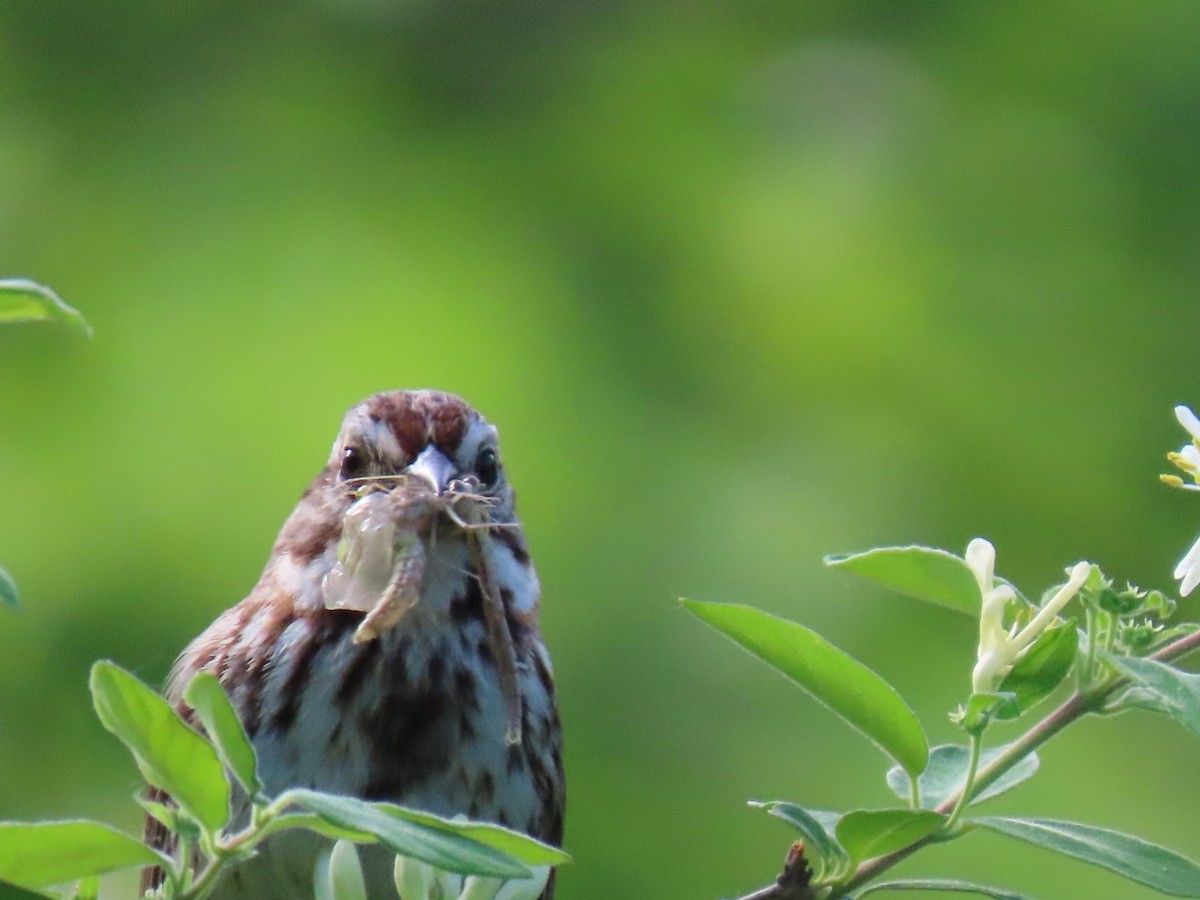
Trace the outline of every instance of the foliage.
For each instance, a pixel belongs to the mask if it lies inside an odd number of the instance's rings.
[[[73,326],[89,336],[92,332],[91,327],[79,312],[64,302],[51,288],[28,279],[0,279],[0,324],[36,321],[57,321]],[[4,568],[0,566],[0,606],[17,607],[19,594],[15,581]]]
[[[884,548],[827,558],[828,564],[925,601],[979,617],[979,640],[968,695],[950,717],[963,730],[967,744],[938,746],[929,751],[912,710],[886,681],[809,630],[749,607],[683,600],[685,608],[791,679],[887,751],[899,764],[886,773],[886,784],[908,806],[830,813],[783,801],[753,804],[791,824],[799,834],[804,876],[797,881],[795,850],[776,885],[753,896],[795,899],[861,897],[879,890],[922,890],[980,894],[1009,899],[1019,896],[999,887],[933,878],[878,881],[894,864],[929,845],[956,840],[977,829],[989,830],[1106,869],[1167,895],[1200,898],[1200,863],[1133,835],[1075,822],[975,814],[976,805],[1032,779],[1040,769],[1036,748],[1082,717],[1138,708],[1167,715],[1200,737],[1200,675],[1181,671],[1173,662],[1200,646],[1200,626],[1192,622],[1165,625],[1176,603],[1161,592],[1116,587],[1095,564],[1080,562],[1066,570],[1067,580],[1046,590],[1035,603],[995,573],[995,550],[988,541],[976,537],[961,558],[944,550],[916,546]],[[1200,491],[1200,418],[1181,405],[1175,414],[1193,440],[1168,458],[1189,478],[1162,476],[1167,485]],[[994,721],[1022,719],[1065,684],[1071,692],[1061,705],[1008,744],[988,746],[986,738]],[[1200,540],[1174,569],[1184,596],[1200,584]],[[1058,614],[1077,599],[1083,626]]]
[[[90,336],[92,328],[78,311],[63,301],[51,288],[28,279],[0,279],[0,323],[11,322],[57,321],[75,328]]]
[[[355,798],[296,788],[268,798],[258,777],[254,749],[216,677],[201,673],[185,688],[185,700],[205,730],[191,728],[169,703],[130,673],[105,660],[93,666],[91,680],[93,704],[102,724],[128,747],[149,784],[171,796],[168,804],[137,797],[138,802],[166,828],[181,851],[172,855],[98,822],[0,822],[0,881],[44,897],[81,897],[94,890],[95,878],[117,870],[148,865],[160,866],[166,876],[157,896],[179,900],[199,900],[210,893],[225,870],[251,857],[262,842],[279,831],[302,828],[330,838],[333,850],[320,858],[313,879],[318,896],[331,900],[353,900],[363,896],[362,877],[352,845],[377,842],[404,859],[410,873],[425,863],[437,870],[426,880],[471,887],[473,897],[491,897],[504,889],[512,898],[537,895],[550,867],[569,859],[563,851],[495,824],[448,819],[387,803],[369,803]],[[240,790],[250,802],[249,816],[236,816],[230,800]],[[469,877],[453,883],[453,872]],[[397,865],[398,885],[404,865]]]

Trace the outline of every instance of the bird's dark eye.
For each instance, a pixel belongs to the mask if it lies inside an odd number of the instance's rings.
[[[351,445],[345,448],[342,453],[341,476],[346,479],[351,479],[359,477],[366,471],[366,455],[359,447]]]
[[[488,487],[494,486],[499,476],[499,464],[496,449],[487,447],[480,451],[475,466],[476,474],[482,484]]]

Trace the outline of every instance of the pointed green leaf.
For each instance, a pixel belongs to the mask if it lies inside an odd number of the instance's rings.
[[[962,558],[943,550],[918,546],[873,549],[862,553],[826,556],[825,561],[827,565],[848,571],[910,596],[973,616],[978,616],[981,608],[981,594],[977,578]]]
[[[251,743],[229,699],[217,678],[210,673],[202,672],[194,676],[184,692],[184,701],[193,708],[203,725],[219,756],[248,794],[252,797],[258,796],[263,789],[257,773],[255,754]]]
[[[0,567],[0,606],[9,606],[15,608],[19,607],[19,600],[17,586],[15,582],[6,570]]]
[[[147,799],[139,794],[135,794],[134,799],[149,816],[164,826],[168,831],[175,832],[180,830],[183,821],[180,817],[177,809],[172,806]]]
[[[946,822],[946,817],[928,810],[905,809],[857,810],[844,814],[837,824],[836,837],[855,864],[868,859],[902,849],[937,831]]]
[[[77,310],[67,304],[50,288],[27,279],[0,279],[0,322],[60,321],[72,326],[91,336],[91,327]]]
[[[1114,656],[1109,658],[1121,672],[1132,680],[1136,690],[1128,693],[1129,705],[1164,713],[1177,720],[1195,734],[1200,736],[1200,674],[1186,673],[1166,664],[1149,659]]]
[[[827,813],[814,813],[788,802],[780,801],[760,802],[750,801],[749,806],[762,809],[793,826],[800,834],[804,842],[809,859],[817,863],[816,877],[819,881],[826,874],[836,874],[850,868],[850,857],[817,816],[829,817]],[[830,828],[836,829],[836,817]]]
[[[299,789],[288,791],[279,798],[279,802],[290,802],[309,810],[331,824],[354,831],[364,831],[374,835],[393,853],[422,860],[447,871],[503,878],[529,877],[530,872],[526,866],[501,851],[466,837],[400,818],[378,809],[375,805],[355,798]]]
[[[167,792],[183,811],[210,831],[218,831],[229,818],[230,793],[223,766],[213,746],[183,721],[165,700],[131,674],[110,662],[101,660],[92,667],[91,687],[95,709],[104,727],[115,735],[130,749],[144,777],[153,785]]]
[[[809,629],[748,606],[685,600],[681,601],[687,609],[753,654],[782,672],[872,740],[909,772],[918,773],[924,769],[928,752],[926,739],[916,716],[896,691],[877,674]]]
[[[1078,647],[1078,632],[1073,620],[1066,620],[1055,624],[1038,637],[999,685],[998,692],[1015,694],[1019,714],[1028,710],[1055,690],[1067,675],[1076,658]],[[1001,709],[996,716],[1001,719],[1015,718]]]
[[[966,779],[970,753],[965,745],[941,745],[931,749],[928,766],[918,779],[922,808],[934,809],[944,804],[960,791]],[[1038,770],[1040,764],[1036,753],[1030,753],[971,800],[973,804],[992,798],[1031,778]],[[910,798],[910,783],[908,774],[897,765],[887,773],[887,785],[901,800]],[[1007,750],[1006,745],[987,749],[981,753],[980,764],[985,765]]]
[[[877,891],[900,891],[904,890],[949,892],[978,894],[1000,900],[1034,900],[1029,896],[998,888],[955,879],[931,879],[906,879],[875,883],[863,889],[856,897],[861,898]]]
[[[130,867],[159,864],[165,861],[160,855],[137,840],[100,823],[80,820],[36,823],[0,822],[0,879],[20,887],[33,890]]]
[[[1139,838],[1102,828],[1070,822],[1039,819],[1001,817],[983,817],[967,820],[970,824],[986,828],[1107,869],[1166,894],[1185,897],[1200,897],[1200,865],[1177,853]]]
[[[571,858],[566,852],[520,832],[493,823],[447,819],[427,812],[411,809],[387,802],[376,802],[373,806],[389,815],[448,833],[462,836],[503,852],[530,866],[545,865],[555,865],[569,862]]]

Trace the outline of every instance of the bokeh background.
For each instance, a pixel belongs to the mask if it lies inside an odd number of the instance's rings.
[[[92,320],[94,340],[49,325],[0,328],[0,560],[20,582],[25,608],[0,616],[0,817],[94,816],[137,830],[134,765],[91,715],[85,677],[92,660],[108,656],[157,683],[186,642],[252,586],[279,525],[325,457],[345,408],[377,389],[430,385],[462,393],[498,424],[545,590],[544,625],[557,662],[570,783],[564,899],[735,897],[774,878],[792,834],[744,801],[781,797],[824,808],[888,804],[879,752],[799,691],[680,610],[677,596],[752,603],[810,624],[896,682],[940,743],[957,737],[945,713],[965,696],[976,624],[822,569],[822,554],[913,541],[960,549],[977,533],[996,542],[1001,572],[1036,594],[1081,557],[1147,586],[1169,587],[1171,567],[1200,530],[1200,504],[1156,484],[1165,451],[1183,443],[1171,406],[1200,400],[1196,345],[1200,288],[1200,6],[1189,2],[1103,3],[643,2],[594,3],[337,0],[280,4],[19,1],[0,4],[0,273],[48,282]],[[1043,775],[993,808],[1115,826],[1200,856],[1196,741],[1168,721],[1137,715],[1083,724],[1046,747]],[[1154,897],[1110,874],[984,834],[910,860],[901,872],[979,877],[1047,898]],[[113,880],[109,896],[130,896],[130,881]]]

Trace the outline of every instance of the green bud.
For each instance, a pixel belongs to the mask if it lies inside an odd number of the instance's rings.
[[[1096,602],[1099,608],[1111,614],[1119,617],[1126,616],[1136,611],[1141,606],[1141,599],[1135,591],[1128,590],[1119,592],[1107,585],[1096,596]]]

